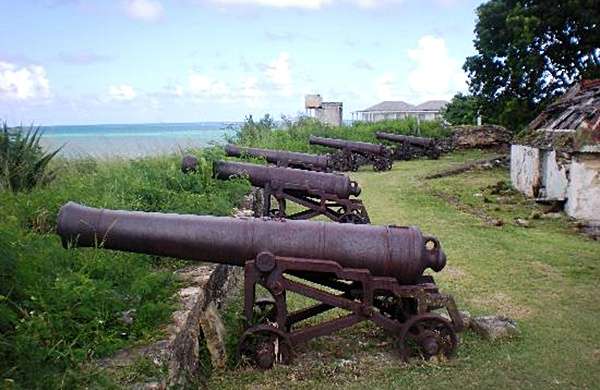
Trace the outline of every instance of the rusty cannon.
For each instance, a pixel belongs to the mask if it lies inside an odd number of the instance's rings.
[[[308,142],[313,145],[318,145],[336,149],[339,151],[332,156],[332,164],[336,170],[343,171],[356,171],[363,162],[366,164],[372,164],[375,171],[381,171],[390,170],[393,164],[392,151],[383,145],[354,141],[320,137],[311,135]]]
[[[397,160],[409,160],[424,155],[434,159],[438,159],[440,155],[440,150],[435,140],[431,138],[427,138],[389,133],[381,132],[376,132],[376,137],[381,140],[384,140],[398,144],[400,144],[394,148],[394,158]]]
[[[330,157],[327,155],[318,155],[294,152],[267,149],[255,148],[241,147],[229,144],[224,147],[226,155],[233,157],[241,157],[246,156],[263,158],[268,162],[276,165],[280,167],[287,167],[306,170],[326,172],[330,171],[331,165]]]
[[[247,177],[252,185],[263,189],[263,203],[262,212],[258,216],[264,216],[293,219],[309,219],[322,214],[335,222],[365,224],[370,222],[367,211],[361,200],[352,197],[358,196],[361,190],[356,182],[341,174],[327,173],[235,162],[223,161],[216,161],[213,166],[213,174],[216,179],[227,180],[233,177]],[[292,214],[287,214],[287,201],[294,202],[303,209]],[[272,198],[277,202],[277,207],[272,209]]]
[[[395,337],[400,355],[407,360],[415,357],[452,356],[458,346],[457,334],[464,326],[453,297],[439,291],[432,276],[422,275],[427,268],[439,273],[444,268],[446,257],[437,239],[423,234],[415,227],[340,224],[317,221],[301,221],[185,215],[96,209],[69,202],[61,208],[58,217],[57,230],[65,247],[93,247],[244,267],[244,305],[245,331],[239,340],[238,351],[241,358],[265,369],[276,363],[290,364],[296,347],[316,337],[327,335],[365,321],[371,321]],[[292,292],[310,298],[316,304],[292,311],[285,296]],[[333,309],[340,310],[341,315],[325,320],[315,316]],[[257,286],[262,286],[267,297],[257,297]],[[448,319],[433,311],[439,309],[447,311]]]

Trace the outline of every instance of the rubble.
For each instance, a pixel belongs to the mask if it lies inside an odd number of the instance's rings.
[[[511,338],[520,334],[520,330],[518,329],[516,321],[504,316],[482,316],[478,317],[474,317],[470,319],[469,328],[471,329],[486,339],[493,341],[500,339]]]
[[[455,149],[468,149],[472,148],[495,149],[507,149],[512,139],[512,133],[504,127],[495,125],[470,126],[464,125],[466,126],[457,126],[453,128],[454,132],[452,136],[452,144]]]

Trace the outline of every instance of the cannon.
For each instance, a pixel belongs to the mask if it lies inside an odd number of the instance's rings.
[[[319,221],[301,221],[185,215],[96,209],[69,202],[62,207],[58,216],[57,231],[65,248],[93,247],[244,267],[244,306],[245,330],[239,340],[238,351],[240,357],[266,370],[276,363],[290,364],[295,348],[313,338],[333,333],[364,321],[372,321],[396,338],[400,354],[406,361],[414,357],[452,356],[458,345],[457,333],[464,327],[453,297],[439,291],[432,276],[423,275],[425,269],[441,272],[447,261],[439,242],[435,237],[424,235],[415,227],[338,224]],[[289,291],[318,302],[291,312],[286,297]],[[327,320],[315,317],[332,309],[341,309],[343,315]],[[269,296],[257,299],[257,286],[261,286]],[[447,310],[449,320],[433,311],[439,309]],[[309,324],[303,323],[306,319],[313,319]]]
[[[263,204],[262,211],[255,216],[266,216],[278,218],[299,219],[309,219],[322,214],[335,222],[365,224],[370,222],[367,211],[361,200],[350,197],[359,195],[361,190],[356,182],[341,174],[327,173],[235,162],[223,161],[216,161],[213,166],[213,174],[216,179],[228,180],[232,177],[247,177],[253,186],[263,188]],[[292,214],[287,213],[287,200],[299,205],[303,209]],[[272,197],[277,201],[277,208],[272,208]]]
[[[408,160],[420,156],[425,155],[433,159],[438,159],[440,155],[440,150],[435,140],[431,138],[427,138],[389,133],[381,132],[376,132],[376,137],[381,140],[384,140],[396,143],[400,145],[394,149],[394,158],[397,160]]]
[[[318,155],[285,151],[255,148],[247,148],[229,144],[224,147],[226,155],[234,157],[238,157],[247,156],[263,158],[268,162],[276,165],[280,167],[288,167],[296,169],[301,169],[315,171],[326,172],[330,171],[331,164],[329,155]]]
[[[312,145],[318,145],[338,149],[338,152],[332,156],[332,164],[336,170],[343,171],[356,171],[360,165],[368,164],[372,164],[375,171],[380,171],[391,170],[393,161],[391,150],[383,145],[354,141],[320,137],[311,135],[308,142]]]

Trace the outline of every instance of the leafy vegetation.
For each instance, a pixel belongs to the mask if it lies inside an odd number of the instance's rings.
[[[57,160],[50,164],[57,177],[52,182],[27,192],[0,191],[0,320],[0,380],[14,381],[19,388],[70,388],[100,381],[96,371],[83,369],[87,362],[110,354],[123,347],[152,340],[160,333],[160,327],[170,316],[172,309],[172,296],[177,284],[171,273],[181,262],[150,256],[90,249],[64,250],[54,232],[57,213],[61,205],[70,200],[97,207],[154,211],[221,215],[228,214],[250,188],[246,181],[216,181],[211,178],[213,160],[222,156],[222,151],[212,149],[197,153],[200,160],[200,169],[195,175],[183,175],[180,171],[180,157],[174,156],[127,161],[100,161],[85,159],[71,161]],[[128,325],[120,319],[125,311],[135,310],[134,324]]]
[[[419,124],[416,120],[412,118],[401,120],[389,120],[372,123],[362,122],[355,122],[350,126],[332,127],[324,124],[313,118],[303,117],[295,121],[285,119],[279,124],[268,115],[258,121],[254,121],[252,117],[248,117],[240,128],[228,141],[241,145],[303,152],[320,153],[328,151],[322,147],[309,145],[308,140],[310,135],[370,142],[381,142],[375,139],[375,133],[379,131],[411,135],[421,135],[427,137],[441,138],[449,135],[451,131],[439,122],[433,121],[424,121]]]
[[[442,115],[445,121],[452,125],[475,125],[477,121],[479,106],[477,98],[471,95],[465,95],[461,93],[457,93],[452,99],[448,105],[444,109]]]
[[[444,155],[438,160],[416,160],[397,163],[390,172],[378,173],[365,169],[351,175],[363,188],[362,196],[374,224],[418,225],[424,232],[438,236],[448,257],[448,267],[434,276],[442,291],[453,294],[461,310],[467,310],[473,315],[504,314],[516,319],[522,334],[511,340],[488,342],[470,331],[463,333],[456,360],[406,365],[400,362],[393,338],[371,323],[363,323],[343,332],[314,340],[300,348],[292,365],[261,371],[233,364],[226,371],[214,373],[206,387],[223,389],[256,388],[274,389],[279,388],[428,388],[436,389],[459,388],[597,388],[600,378],[600,335],[596,329],[600,317],[600,302],[597,298],[596,289],[600,275],[600,243],[577,234],[573,223],[564,216],[556,219],[539,218],[544,208],[510,189],[508,171],[504,169],[478,171],[432,180],[422,180],[423,176],[470,161],[490,157],[478,150]],[[229,335],[239,334],[240,326],[235,316],[241,305],[241,300],[226,316]],[[290,293],[292,308],[300,308],[312,302]],[[501,227],[488,225],[482,214],[504,221]],[[515,218],[529,219],[530,227],[524,228],[515,224]]]
[[[53,173],[47,170],[48,165],[60,150],[60,148],[51,152],[45,152],[42,148],[39,143],[42,134],[39,127],[32,127],[25,129],[22,126],[9,129],[5,121],[0,130],[0,191],[6,190],[15,192],[28,191],[39,185],[46,184],[53,179]]]
[[[480,100],[484,122],[501,124],[517,133],[542,110],[549,101],[580,79],[600,77],[600,38],[597,32],[600,27],[600,14],[597,0],[490,0],[478,7],[474,41],[477,54],[466,59],[464,69],[468,72],[470,92]]]

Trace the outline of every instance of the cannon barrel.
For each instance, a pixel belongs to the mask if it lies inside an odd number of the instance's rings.
[[[311,135],[309,138],[309,143],[313,145],[319,145],[342,150],[347,149],[359,153],[370,153],[378,155],[382,155],[386,153],[386,147],[383,145],[369,143],[365,142],[353,141],[321,137]]]
[[[276,220],[187,215],[111,210],[92,208],[69,202],[62,207],[58,215],[57,232],[60,236],[64,247],[95,247],[183,259],[221,263],[242,266],[249,260],[255,259],[259,253],[268,252],[280,257],[327,260],[337,262],[341,267],[368,269],[372,275],[394,277],[402,284],[414,284],[428,267],[437,272],[445,268],[446,258],[437,240],[432,237],[423,236],[417,227],[404,227],[343,224],[309,221]]]
[[[239,147],[239,146],[229,144],[224,147],[226,155],[234,157],[240,157],[245,155],[255,157],[260,157],[264,158],[269,162],[275,164],[282,162],[286,162],[291,165],[307,167],[311,166],[322,170],[326,170],[330,164],[328,156],[302,153],[267,149]]]
[[[361,190],[357,183],[351,180],[346,176],[339,174],[316,172],[304,170],[244,163],[225,161],[216,161],[213,166],[213,173],[216,178],[223,180],[227,180],[233,176],[241,176],[246,175],[253,186],[265,188],[267,185],[274,189],[291,190],[297,190],[318,195],[322,193],[334,194],[341,198],[347,199],[351,195],[358,196]]]
[[[435,140],[430,138],[418,137],[414,136],[402,135],[390,133],[380,132],[376,132],[376,138],[401,143],[407,142],[411,144],[419,145],[425,147],[433,147],[435,144]]]

